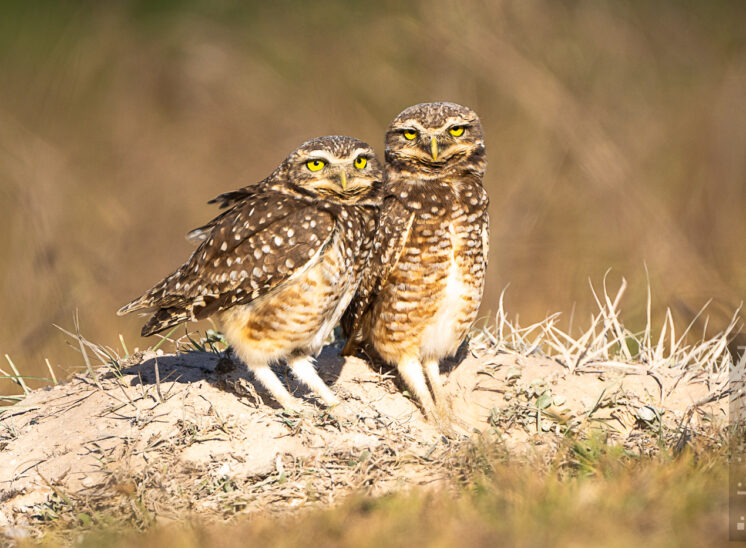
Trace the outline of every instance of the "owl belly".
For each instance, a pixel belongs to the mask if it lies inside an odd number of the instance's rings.
[[[221,315],[226,339],[245,362],[255,364],[276,362],[295,354],[317,354],[354,294],[356,286],[352,274],[345,268],[344,251],[337,237],[309,268],[285,281],[273,291],[256,299],[249,304],[233,307]]]
[[[476,309],[470,296],[471,289],[467,284],[456,260],[452,258],[449,263],[448,272],[444,286],[439,295],[439,304],[434,315],[422,331],[419,352],[421,359],[439,359],[455,354],[473,321]]]
[[[422,359],[440,359],[455,353],[475,319],[481,295],[481,285],[468,282],[469,262],[463,255],[463,240],[457,234],[452,224],[444,226],[419,226],[401,256],[374,311],[370,340],[377,352],[388,362],[396,363],[406,356],[413,356]]]

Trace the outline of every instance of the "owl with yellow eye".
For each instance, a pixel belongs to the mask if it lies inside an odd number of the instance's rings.
[[[381,171],[372,148],[364,142],[349,137],[331,136],[307,141],[294,151],[265,179],[258,184],[220,195],[215,200],[225,211],[207,224],[191,232],[189,238],[201,243],[184,264],[143,295],[120,309],[118,315],[140,310],[152,315],[141,331],[145,337],[183,322],[214,316],[220,320],[227,341],[257,379],[283,407],[298,409],[299,403],[269,366],[282,363],[326,405],[336,405],[340,400],[318,375],[313,361],[357,290],[372,244],[372,237],[380,203]]]
[[[420,402],[428,416],[436,415],[436,405],[445,403],[439,372],[439,361],[455,354],[476,318],[484,287],[489,238],[488,197],[481,182],[487,165],[481,123],[475,111],[453,103],[425,103],[405,109],[392,122],[386,134],[386,164],[384,170],[384,197],[370,261],[357,294],[343,318],[343,327],[349,339],[343,353],[352,354],[361,346],[397,368],[404,382]]]

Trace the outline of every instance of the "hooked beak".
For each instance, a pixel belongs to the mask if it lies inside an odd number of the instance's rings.
[[[431,151],[432,157],[434,161],[437,161],[438,157],[438,145],[436,137],[433,136],[431,140]]]
[[[346,170],[342,169],[340,172],[340,181],[343,191],[345,191],[347,186],[347,175]]]

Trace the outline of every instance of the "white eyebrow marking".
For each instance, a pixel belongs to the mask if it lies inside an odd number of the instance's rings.
[[[411,128],[414,128],[422,132],[426,131],[423,125],[418,122],[417,120],[413,119],[408,119],[400,122],[394,129],[399,130]]]
[[[401,122],[395,127],[391,129],[398,130],[402,130],[410,128],[414,128],[421,132],[428,134],[438,132],[453,126],[468,125],[472,125],[474,121],[458,116],[452,116],[447,118],[445,122],[439,127],[426,128],[416,120],[412,119],[408,119]]]
[[[374,156],[371,150],[366,148],[356,148],[350,155],[342,158],[338,158],[327,151],[319,150],[310,152],[304,162],[316,159],[320,159],[329,164],[336,165],[349,163],[350,160],[357,158],[360,154],[364,154],[370,157]]]
[[[449,117],[444,124],[436,129],[440,130],[448,128],[463,126],[473,126],[473,121],[465,119],[461,117]]]
[[[362,154],[369,156],[367,157],[373,156],[373,152],[369,149],[365,148],[357,148],[350,154],[350,158],[356,159],[356,158]]]
[[[330,163],[334,162],[334,157],[329,154],[329,153],[325,151],[317,150],[318,151],[313,151],[309,153],[305,161],[317,159],[320,159]]]

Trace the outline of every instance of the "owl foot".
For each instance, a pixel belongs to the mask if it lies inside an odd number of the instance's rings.
[[[402,378],[407,386],[419,402],[427,418],[431,418],[435,416],[435,403],[429,391],[423,371],[422,365],[416,357],[403,358],[396,366]]]
[[[280,380],[267,364],[259,367],[249,367],[255,377],[263,387],[267,389],[272,396],[284,409],[291,410],[298,412],[302,409],[302,402],[290,394]]]

